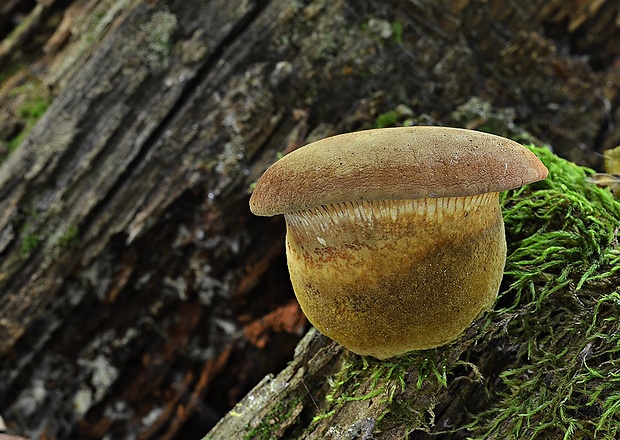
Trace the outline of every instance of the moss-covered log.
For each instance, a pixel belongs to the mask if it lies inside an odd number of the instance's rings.
[[[10,433],[50,438],[200,437],[267,373],[282,370],[307,326],[292,296],[283,259],[283,220],[254,219],[246,206],[252,183],[278,156],[302,144],[333,133],[405,123],[436,123],[482,129],[528,141],[527,131],[568,159],[595,167],[599,152],[620,142],[618,118],[620,83],[616,66],[618,2],[611,0],[584,3],[516,1],[240,0],[164,0],[44,1],[9,0],[0,7],[0,414]],[[444,429],[478,420],[471,435],[482,435],[502,414],[482,411],[515,394],[513,377],[494,376],[493,365],[522,373],[516,365],[539,359],[534,349],[546,341],[528,339],[528,333],[510,332],[510,343],[495,352],[489,339],[432,354],[419,365],[419,377],[437,377],[437,382],[420,380],[405,358],[397,367],[349,357],[331,345],[326,354],[313,342],[304,350],[318,364],[291,372],[304,390],[271,414],[287,420],[279,431],[301,433],[304,426],[326,427],[329,419],[369,437],[372,432],[401,433],[411,429]],[[531,328],[518,308],[540,298],[549,279],[535,278],[547,258],[578,258],[578,253],[539,250],[529,245],[529,253],[543,255],[522,268],[508,266],[504,297],[495,310],[507,310],[505,329]],[[596,259],[614,246],[597,241],[592,226],[583,237],[591,243],[579,273],[575,264],[557,264],[560,292],[601,292],[614,293],[601,275],[607,261]],[[478,403],[477,418],[440,420],[447,412],[429,400],[420,416],[398,412],[391,402],[429,398],[468,381]],[[541,213],[533,225],[513,213],[512,246],[518,246],[537,230],[556,233],[553,239],[582,245],[562,231],[574,232],[584,207],[563,196],[549,203],[559,209],[550,218],[567,220],[564,230]],[[581,398],[603,425],[616,417],[611,406],[593,407],[608,395],[593,388]],[[601,339],[570,347],[590,368]],[[598,311],[613,309],[614,302],[599,299]],[[543,378],[554,387],[564,383],[556,374]],[[497,380],[496,394],[486,394],[488,380]],[[497,335],[486,330],[482,320],[473,334]],[[399,423],[398,414],[420,422],[416,425]],[[520,285],[516,273],[526,269],[529,277]],[[569,308],[578,317],[581,299]],[[611,314],[591,325],[608,324]],[[341,384],[332,389],[326,378]]]
[[[503,194],[503,207],[509,248],[504,280],[495,309],[481,318],[455,342],[445,347],[417,352],[383,361],[338,351],[313,331],[300,344],[293,363],[275,378],[267,378],[250,393],[204,438],[208,440],[235,438],[306,438],[310,439],[401,438],[425,438],[432,433],[446,439],[565,438],[615,439],[620,433],[620,377],[618,367],[620,352],[620,246],[617,239],[620,226],[620,205],[607,190],[597,188],[586,179],[591,171],[574,165],[543,149],[535,149],[551,172],[548,180]]]

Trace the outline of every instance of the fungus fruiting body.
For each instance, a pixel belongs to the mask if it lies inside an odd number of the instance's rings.
[[[284,214],[287,226],[286,247],[288,266],[294,290],[302,309],[312,324],[321,332],[356,353],[384,359],[413,350],[426,349],[446,344],[460,335],[481,312],[491,308],[498,292],[506,256],[505,234],[499,202],[499,192],[546,178],[547,170],[532,152],[515,142],[496,136],[469,130],[433,127],[407,127],[370,130],[330,137],[305,146],[285,156],[269,168],[258,181],[250,202],[251,211],[258,215]]]

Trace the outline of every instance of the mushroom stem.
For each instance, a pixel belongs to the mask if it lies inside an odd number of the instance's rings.
[[[470,196],[378,201],[342,202],[285,214],[287,226],[287,257],[292,283],[301,306],[308,319],[322,332],[356,353],[370,355],[383,359],[411,350],[432,348],[453,340],[483,311],[491,308],[498,292],[505,262],[506,246],[498,192]]]

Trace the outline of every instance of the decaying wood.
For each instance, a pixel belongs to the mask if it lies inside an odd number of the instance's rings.
[[[312,395],[326,394],[330,385],[323,379],[335,374],[341,365],[343,358],[343,348],[319,334],[316,330],[312,329],[302,340],[295,351],[293,360],[276,378],[272,375],[267,376],[226,415],[207,436],[205,440],[224,440],[232,438],[242,438],[254,429],[257,436],[261,429],[260,424],[266,424],[272,431],[279,431],[279,435],[283,436],[296,420],[305,405],[317,404]],[[357,410],[363,409],[355,416],[362,419],[369,414],[375,415],[381,412],[365,401],[362,408],[354,403],[350,405]],[[292,410],[282,411],[283,402],[292,402]],[[323,438],[324,431],[313,433],[316,438]],[[278,429],[272,429],[276,424]]]
[[[617,2],[549,2],[542,8],[533,2],[502,0],[493,2],[266,0],[162,1],[108,0],[101,2],[40,2],[25,25],[4,38],[0,55],[0,65],[13,73],[0,88],[2,146],[0,176],[0,413],[13,434],[62,438],[138,437],[142,438],[202,435],[267,372],[276,372],[292,357],[287,373],[295,385],[317,390],[342,359],[342,351],[311,334],[294,358],[292,349],[306,326],[292,300],[283,257],[283,220],[253,218],[246,205],[252,182],[281,154],[322,136],[375,126],[378,116],[389,112],[398,123],[408,119],[512,132],[515,122],[571,160],[594,166],[600,161],[594,152],[620,144],[620,130],[617,125],[619,96]],[[35,83],[54,96],[50,106],[16,150],[9,155],[6,145],[25,124],[19,114],[29,95],[10,92]],[[32,41],[45,17],[62,14],[36,55],[20,58],[19,47]],[[291,393],[272,393],[269,377],[250,395],[265,402],[251,423]],[[342,413],[342,425],[366,429],[362,410]],[[18,2],[10,1],[1,12],[10,15]]]

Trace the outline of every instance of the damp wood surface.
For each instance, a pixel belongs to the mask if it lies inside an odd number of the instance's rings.
[[[230,410],[258,383],[270,403],[245,423],[245,435],[302,436],[354,435],[380,438],[377,418],[387,409],[385,393],[363,400],[354,397],[325,416],[330,385],[352,356],[313,333],[295,352],[295,346],[309,328],[294,299],[286,271],[283,219],[253,218],[247,206],[252,184],[279,155],[331,134],[406,123],[451,125],[484,130],[542,145],[549,144],[560,157],[600,170],[603,152],[620,144],[619,5],[611,0],[593,2],[441,1],[295,1],[281,0],[147,1],[129,0],[28,2],[11,0],[0,6],[0,416],[11,434],[34,438],[201,438]],[[456,397],[435,383],[406,398],[421,407],[456,411]],[[359,387],[357,397],[400,389],[392,376],[382,374]],[[477,370],[461,357],[467,346],[444,361],[464,364],[464,375],[475,381]],[[293,391],[275,394],[269,386],[289,374]],[[495,361],[494,353],[481,351],[479,363]],[[415,412],[427,431],[430,412]],[[394,439],[406,428],[391,424]],[[336,416],[341,431],[328,429]],[[301,428],[315,418],[313,430]]]

